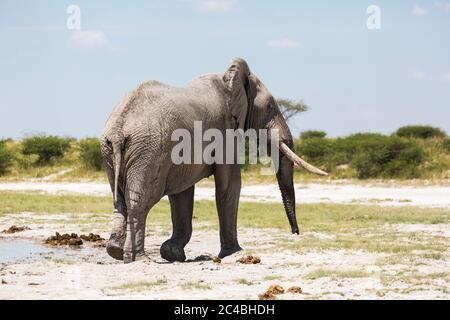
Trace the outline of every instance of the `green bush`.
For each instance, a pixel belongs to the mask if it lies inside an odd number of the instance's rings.
[[[310,131],[305,131],[300,134],[300,138],[304,140],[314,138],[324,138],[328,135],[327,134],[325,131],[309,130]]]
[[[447,136],[445,132],[439,128],[428,126],[406,126],[398,129],[395,134],[396,135],[400,137],[411,138],[418,138],[422,139],[433,138],[442,138]]]
[[[40,136],[35,136],[27,138],[22,141],[22,147],[23,145],[22,153],[25,155],[37,155],[38,157],[37,164],[42,165],[49,164],[53,159],[58,158],[62,158],[66,152],[70,149],[70,144],[69,139],[59,137],[55,136],[48,136],[42,135]]]
[[[97,170],[101,170],[103,166],[103,162],[99,140],[96,138],[88,138],[80,141],[79,143],[80,153],[79,157],[82,162],[86,167]]]
[[[343,138],[333,139],[314,138],[303,140],[295,146],[297,153],[305,157],[314,164],[325,168],[330,171],[334,171],[338,165],[347,165],[356,170],[358,177],[363,179],[372,178],[389,178],[393,177],[412,178],[419,176],[419,166],[422,162],[424,158],[424,152],[421,146],[416,142],[395,136],[387,136],[379,134],[365,133],[360,133]]]
[[[314,138],[303,140],[299,143],[296,144],[296,152],[304,156],[315,164],[325,167],[328,170],[334,170],[337,166],[349,164],[352,160],[357,152],[363,151],[365,149],[370,147],[372,140],[377,139],[384,136],[378,134],[360,133],[348,137],[335,139]]]
[[[444,138],[446,139],[442,140],[442,146],[444,150],[448,153],[450,153],[450,138]]]
[[[316,165],[323,167],[328,170],[332,170],[336,165],[334,161],[335,149],[335,144],[333,140],[320,138],[308,138],[310,139],[303,140],[299,143],[295,143],[295,152],[300,155],[305,157]]]
[[[5,141],[0,140],[0,176],[5,175],[12,164],[14,158],[12,153],[7,147]]]
[[[384,137],[386,138],[370,141],[370,148],[365,148],[356,153],[351,165],[357,170],[358,178],[363,179],[379,177],[386,178],[392,178],[396,177],[403,178],[415,178],[419,176],[419,166],[424,159],[424,152],[422,148],[414,142],[405,140],[397,137]]]

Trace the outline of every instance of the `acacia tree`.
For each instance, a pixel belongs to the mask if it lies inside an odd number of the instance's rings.
[[[307,111],[310,108],[302,101],[296,101],[288,99],[282,98],[276,100],[280,108],[282,114],[286,121],[287,121],[299,113]]]

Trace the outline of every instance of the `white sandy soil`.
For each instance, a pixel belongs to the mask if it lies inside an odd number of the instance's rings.
[[[450,249],[440,260],[424,259],[414,266],[414,272],[421,275],[443,274],[413,289],[401,279],[383,282],[383,277],[411,271],[411,265],[397,264],[381,265],[377,262],[387,256],[383,253],[373,253],[340,249],[297,253],[277,248],[276,241],[295,242],[300,238],[278,230],[239,229],[241,245],[251,253],[257,254],[261,259],[261,264],[245,265],[236,262],[244,253],[239,253],[225,259],[219,264],[209,261],[178,263],[168,263],[161,259],[159,253],[160,244],[171,235],[167,230],[156,229],[148,232],[146,242],[147,259],[126,265],[109,257],[103,248],[95,248],[88,244],[83,245],[83,249],[45,248],[43,252],[0,264],[0,299],[166,299],[255,299],[271,285],[278,284],[287,289],[292,286],[301,286],[303,294],[281,294],[277,299],[450,299],[448,269],[450,262]],[[10,235],[0,234],[0,243],[10,241],[30,241],[37,245],[54,232],[81,233],[85,225],[67,225],[55,223],[50,218],[44,225],[40,215],[41,222],[28,224],[31,230]],[[214,256],[219,251],[219,239],[217,230],[195,230],[192,239],[185,250],[189,260],[202,255]],[[397,225],[398,231],[407,233],[419,230],[443,236],[450,244],[449,224],[425,225]],[[365,277],[321,277],[313,279],[306,276],[319,269],[368,272]],[[8,216],[0,219],[0,231],[23,218],[29,220],[32,214]],[[107,238],[106,226],[97,224],[89,227],[91,231],[96,232]],[[334,235],[323,233],[312,232],[301,235],[330,240]]]
[[[297,203],[325,203],[346,204],[350,203],[373,204],[385,206],[410,206],[450,208],[450,186],[395,186],[336,184],[296,184],[296,195]],[[38,182],[21,182],[17,183],[0,183],[0,192],[8,190],[15,191],[37,191],[52,194],[79,194],[100,196],[112,194],[109,185],[105,183],[60,183]],[[264,184],[243,186],[241,193],[241,201],[258,202],[281,202],[281,196],[277,185]],[[197,200],[214,200],[214,187],[196,187],[195,196]]]

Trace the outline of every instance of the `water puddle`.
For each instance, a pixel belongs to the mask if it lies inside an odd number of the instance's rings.
[[[51,251],[50,249],[31,241],[24,240],[10,239],[0,239],[0,263],[10,262],[24,259],[31,258],[36,255],[42,253],[46,253]]]
[[[55,259],[70,259],[83,258],[87,259],[90,257],[97,256],[102,249],[89,247],[76,248],[60,247],[49,247],[30,240],[16,239],[5,239],[0,238],[0,263],[8,263],[26,260]]]

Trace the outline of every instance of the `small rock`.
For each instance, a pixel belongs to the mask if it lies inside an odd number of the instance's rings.
[[[213,262],[219,264],[220,264],[222,260],[218,257],[216,256],[214,257],[213,258]]]
[[[1,281],[2,284],[7,284],[7,283],[3,278]]]

